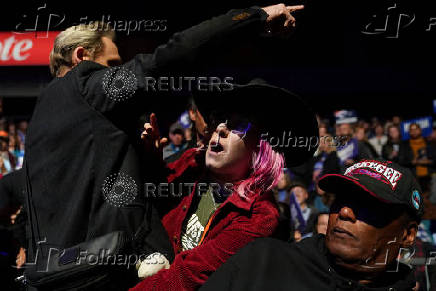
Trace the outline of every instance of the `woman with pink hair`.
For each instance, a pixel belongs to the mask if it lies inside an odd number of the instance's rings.
[[[196,290],[229,258],[247,244],[257,238],[271,236],[277,227],[279,216],[272,189],[277,184],[284,165],[284,155],[275,151],[269,142],[261,138],[261,123],[249,114],[245,114],[233,107],[233,113],[229,113],[229,107],[219,114],[214,114],[207,126],[213,130],[205,151],[201,149],[190,149],[180,159],[170,166],[170,168],[183,168],[185,164],[191,163],[193,159],[186,159],[187,156],[205,155],[203,176],[198,179],[189,195],[185,197],[177,207],[164,216],[163,223],[173,245],[175,256],[174,261],[155,273],[150,270],[150,265],[145,260],[139,269],[138,276],[146,278],[131,290]],[[237,91],[241,99],[243,91]],[[165,266],[164,258],[160,257]]]

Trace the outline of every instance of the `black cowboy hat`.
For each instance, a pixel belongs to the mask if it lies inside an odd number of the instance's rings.
[[[286,165],[290,167],[300,165],[312,157],[319,144],[319,135],[317,119],[314,113],[305,101],[296,95],[284,89],[267,84],[257,79],[244,85],[224,83],[203,91],[198,90],[193,93],[194,103],[211,128],[227,119],[231,119],[236,127],[238,122],[244,124],[243,120],[247,120],[255,126],[260,139],[266,140],[272,145],[273,149],[284,154],[286,161]]]

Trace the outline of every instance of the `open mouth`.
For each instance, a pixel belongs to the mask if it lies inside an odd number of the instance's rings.
[[[219,153],[223,151],[224,149],[222,145],[221,144],[214,141],[210,143],[210,149],[212,152]]]

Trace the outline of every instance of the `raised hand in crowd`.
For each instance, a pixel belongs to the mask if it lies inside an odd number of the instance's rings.
[[[144,141],[144,144],[147,150],[151,150],[152,152],[156,152],[162,154],[162,150],[164,146],[168,143],[168,139],[164,137],[165,138],[160,138],[160,134],[157,121],[157,117],[156,117],[155,113],[151,113],[150,116],[150,122],[145,123],[144,126],[144,130],[141,135],[141,139],[145,140]]]
[[[267,31],[273,34],[279,34],[284,35],[288,34],[293,31],[296,25],[296,19],[291,13],[304,9],[304,5],[288,6],[282,3],[280,4],[273,5],[262,8],[265,12],[269,15],[267,19]]]

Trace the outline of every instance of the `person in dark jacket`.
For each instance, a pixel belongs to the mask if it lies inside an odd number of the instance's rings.
[[[329,173],[339,173],[341,169],[341,164],[336,151],[336,142],[330,133],[325,133],[323,128],[320,132],[319,146],[313,157],[306,163],[298,167],[294,167],[290,170],[294,175],[294,179],[302,181],[306,185],[309,192],[312,193],[316,190],[316,184],[318,179],[323,175]],[[311,195],[308,200],[311,202],[317,196]]]
[[[363,160],[352,165],[342,174],[329,174],[322,177],[319,184],[324,190],[334,192],[338,197],[332,206],[326,235],[319,234],[295,244],[289,244],[273,239],[261,239],[254,241],[230,259],[208,280],[201,290],[296,290],[300,291],[319,290],[381,290],[410,291],[415,287],[416,281],[411,267],[396,260],[401,250],[412,248],[416,235],[419,222],[423,214],[423,198],[420,188],[413,175],[409,170],[391,162],[382,160]]]
[[[123,249],[130,249],[127,254],[146,254],[158,251],[172,261],[172,249],[166,233],[152,204],[144,195],[144,182],[162,181],[158,170],[159,164],[149,152],[145,152],[135,129],[138,118],[157,104],[157,97],[159,93],[150,88],[150,79],[156,81],[159,77],[177,74],[190,69],[196,57],[203,55],[211,44],[221,40],[227,40],[236,35],[259,35],[269,28],[272,34],[283,31],[288,31],[295,26],[295,20],[289,12],[302,9],[302,6],[289,7],[279,4],[262,9],[257,7],[232,11],[174,35],[168,43],[157,48],[153,54],[139,54],[132,60],[122,65],[114,39],[113,31],[107,29],[107,24],[81,25],[69,28],[58,35],[50,56],[50,69],[55,78],[45,89],[39,97],[27,133],[24,169],[26,178],[30,229],[29,258],[35,264],[26,269],[27,281],[35,286],[45,277],[56,273],[38,271],[46,270],[50,249],[63,250],[67,248],[72,258],[62,260],[62,264],[69,265],[76,260],[80,243],[95,243],[104,235],[116,235],[119,230],[125,238],[117,240]],[[126,275],[105,273],[98,279],[99,283],[107,281],[108,288],[121,289],[131,285],[137,275],[129,271]],[[62,280],[63,288],[76,288],[74,280]],[[84,275],[78,279],[89,283]],[[268,27],[272,21],[279,26]],[[54,265],[56,270],[60,263]]]
[[[337,147],[337,155],[341,162],[342,170],[352,164],[356,161],[363,159],[370,159],[375,157],[372,150],[364,140],[365,138],[365,133],[363,129],[356,126],[350,123],[343,123],[337,124],[336,131],[336,135],[340,137],[341,145]]]
[[[388,139],[387,143],[383,146],[382,151],[382,155],[383,159],[389,160],[397,163],[405,167],[412,168],[413,153],[408,142],[401,140],[401,136],[400,129],[396,126],[392,125],[388,127]]]

